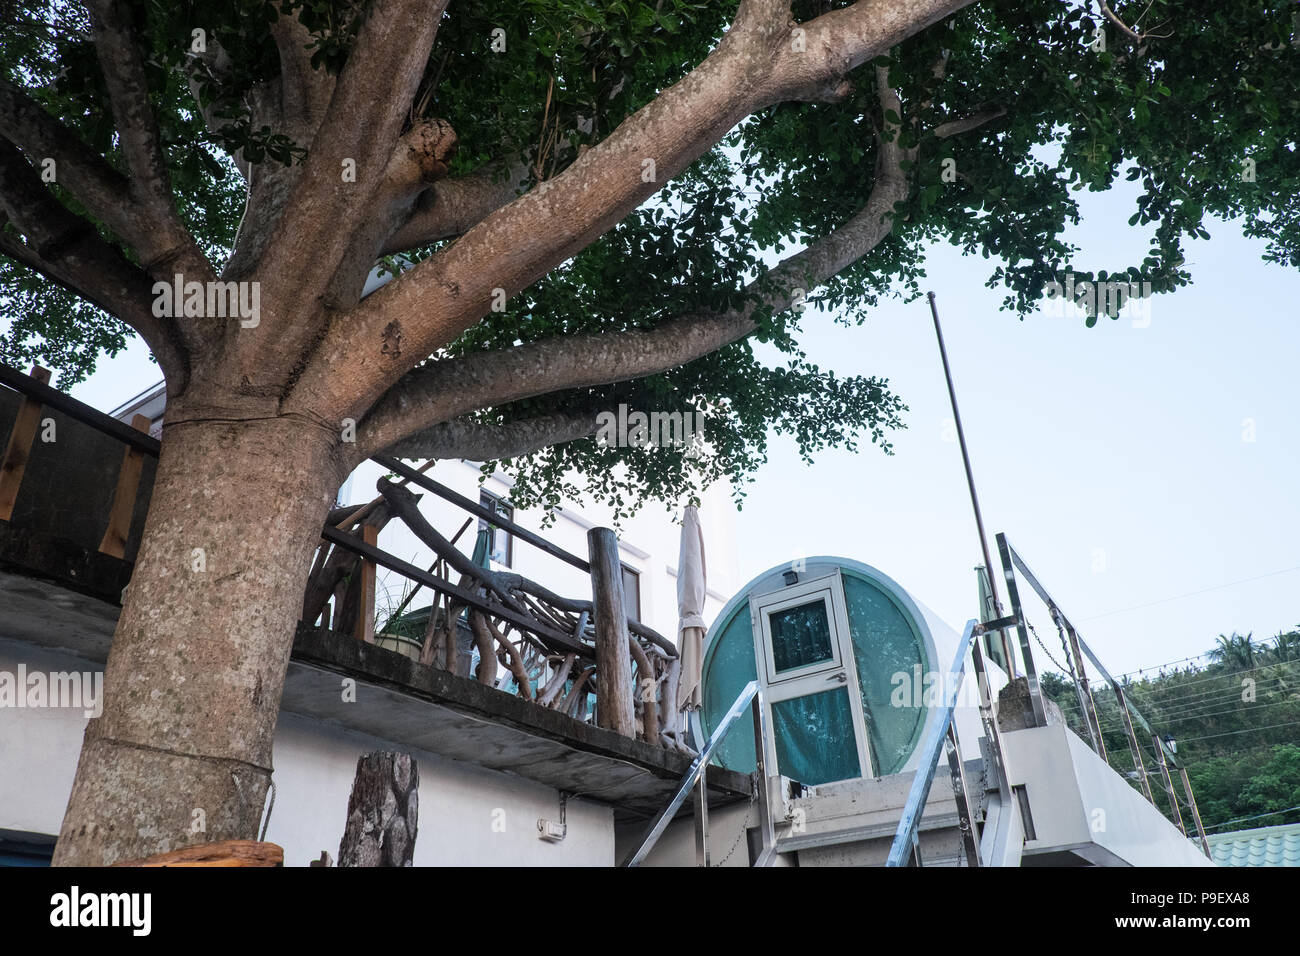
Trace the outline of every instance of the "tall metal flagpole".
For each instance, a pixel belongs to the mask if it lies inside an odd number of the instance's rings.
[[[937,310],[935,292],[927,292],[935,330],[961,452],[981,548],[996,613],[1000,619],[1003,615],[1003,609],[987,542],[979,502],[947,355]],[[1009,677],[1013,679],[1017,676],[1014,658],[1004,630],[1000,634]]]

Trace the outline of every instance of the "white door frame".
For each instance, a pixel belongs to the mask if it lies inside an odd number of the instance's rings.
[[[854,729],[860,776],[873,776],[873,767],[847,614],[847,608],[841,573],[837,568],[832,574],[801,582],[764,594],[751,596],[749,600],[758,676],[764,691],[764,704],[769,728],[774,726],[772,710],[774,704],[784,700],[807,696],[842,686],[847,689]],[[826,615],[831,634],[832,658],[779,673],[776,671],[771,644],[770,617],[775,613],[819,601],[826,605]],[[773,739],[768,741],[766,765],[780,772]]]

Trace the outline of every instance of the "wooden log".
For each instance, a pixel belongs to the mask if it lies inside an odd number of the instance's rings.
[[[641,704],[642,722],[642,740],[657,746],[660,742],[660,728],[657,703],[658,685],[654,668],[648,656],[634,637],[629,637],[629,650],[637,665],[636,692],[637,701]]]
[[[333,610],[332,615],[331,630],[337,633],[346,634],[351,632],[355,619],[353,615],[353,622],[349,622],[347,615],[350,606],[355,611],[356,602],[352,601],[349,605],[348,597],[349,593],[349,585],[355,584],[355,576],[353,575],[339,581],[332,595],[332,602]]]
[[[340,530],[347,530],[355,524],[368,516],[383,500],[383,496],[378,496],[366,504],[354,509],[350,508],[346,509],[347,514],[340,516],[334,526]],[[420,468],[415,470],[416,474],[422,474],[435,464],[437,459],[429,459]],[[410,482],[411,478],[406,476],[397,486],[404,487]],[[336,517],[331,512],[331,518]]]
[[[244,840],[228,840],[193,846],[136,860],[120,862],[112,865],[118,867],[279,867],[283,865],[283,848],[273,843]]]
[[[571,673],[576,657],[574,653],[568,653],[556,667],[553,676],[539,695],[536,702],[540,705],[550,707],[559,700]]]
[[[336,598],[333,629],[347,633],[342,623],[347,617],[340,613],[344,590],[339,587],[349,572],[355,569],[358,559],[356,555],[341,547],[329,546],[329,553],[319,569],[309,579],[305,593],[302,621],[313,624],[320,616],[332,595]],[[391,511],[384,505],[367,516],[366,525],[374,527],[377,532],[383,529],[391,518]]]
[[[525,663],[517,648],[490,620],[484,617],[485,625],[500,648],[499,654],[503,652],[506,658],[505,664],[513,676],[519,688],[518,695],[528,700],[533,700],[535,695]]]
[[[389,617],[389,621],[398,619],[423,586],[423,582],[416,581],[414,586],[406,595],[398,606]],[[454,546],[464,532],[471,524],[473,518],[467,518],[456,535],[452,538],[450,543]],[[442,558],[438,558],[429,568],[427,573],[433,575],[442,562]],[[433,605],[431,609],[430,620],[434,618],[438,596],[435,592]],[[427,635],[423,646],[428,646]],[[422,660],[421,663],[429,663]]]
[[[30,453],[31,447],[39,428],[42,403],[26,395],[19,407],[0,466],[0,519],[7,521],[11,518]],[[36,364],[29,376],[42,384],[49,384],[51,371]]]
[[[588,531],[589,560],[591,571],[595,633],[598,725],[615,731],[627,737],[635,737],[635,721],[628,625],[623,592],[622,571],[616,534],[612,529],[596,527]]]
[[[376,566],[372,561],[361,560],[359,571],[360,590],[359,597],[359,611],[354,636],[366,643],[374,643],[376,588]],[[370,524],[364,524],[361,529],[363,542],[372,546],[377,545],[378,529]]]
[[[128,446],[125,450],[110,511],[108,526],[99,546],[99,552],[118,558],[124,558],[131,520],[135,507],[137,493],[144,460],[144,453],[133,446]],[[151,421],[147,416],[136,414],[130,424],[139,431],[148,433]]]
[[[497,678],[498,666],[493,640],[482,612],[472,610],[469,617],[471,629],[479,655],[477,679],[480,684],[494,686]]]
[[[349,800],[347,821],[338,856],[338,867],[411,867],[418,822],[418,764],[409,754],[387,751],[366,753],[358,759],[357,770]]]
[[[443,596],[435,591],[433,601],[429,608],[429,612],[422,641],[419,663],[449,670],[455,669],[448,665],[445,644],[441,637],[442,632],[439,623],[439,612]]]
[[[420,498],[399,485],[381,478],[377,483],[377,487],[397,518],[402,521],[413,534],[429,547],[453,569],[461,574],[462,586],[466,578],[511,609],[521,613],[527,613],[526,608],[510,591],[509,584],[514,581],[514,576],[504,575],[477,566],[470,557],[462,553],[428,523],[419,510],[418,505]]]
[[[575,680],[572,688],[564,700],[562,709],[569,716],[579,720],[578,711],[583,709],[588,691],[587,686],[589,680],[596,671],[595,665],[590,665],[583,669]]]

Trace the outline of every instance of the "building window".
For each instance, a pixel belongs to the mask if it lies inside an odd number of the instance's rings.
[[[625,605],[629,619],[639,622],[641,621],[641,601],[639,577],[639,572],[626,565],[622,565],[622,580],[624,593]]]
[[[479,530],[488,529],[491,535],[489,543],[489,556],[492,560],[505,567],[512,567],[512,536],[505,531],[490,524],[486,519],[480,518]],[[501,498],[486,491],[480,491],[480,505],[508,521],[513,521],[513,508]]]

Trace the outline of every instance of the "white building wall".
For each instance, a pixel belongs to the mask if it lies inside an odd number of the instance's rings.
[[[613,813],[608,806],[570,796],[566,808],[567,836],[561,843],[548,843],[537,837],[537,818],[559,820],[559,793],[554,789],[514,776],[475,767],[284,712],[277,727],[273,757],[276,795],[266,839],[285,848],[285,866],[305,866],[324,850],[337,857],[358,756],[375,749],[408,751],[418,763],[420,777],[418,829],[414,865],[501,866],[610,866],[615,862]],[[68,800],[87,719],[80,708],[0,708],[0,829],[57,836]],[[20,661],[31,671],[99,671],[85,661],[10,642],[0,642],[0,670],[16,673]]]
[[[266,839],[285,848],[286,865],[304,865],[325,849],[336,858],[346,818],[347,805],[358,757],[377,748],[408,751],[417,762],[420,775],[418,829],[413,863],[417,866],[611,866],[614,862],[614,825],[610,807],[569,797],[566,808],[567,836],[560,843],[549,843],[537,837],[537,819],[559,820],[559,792],[524,779],[443,759],[430,753],[329,726],[297,715],[283,713],[277,726],[274,755],[276,799]]]

